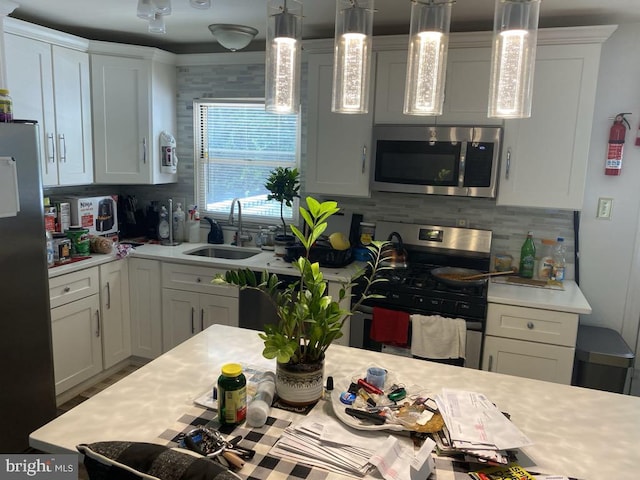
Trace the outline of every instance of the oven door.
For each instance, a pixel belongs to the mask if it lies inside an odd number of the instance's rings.
[[[357,311],[355,311],[350,320],[350,341],[349,346],[364,349],[383,352],[411,357],[410,349],[400,348],[379,343],[371,340],[370,334],[373,315],[373,308],[368,306],[361,305]],[[480,364],[483,334],[483,324],[479,321],[474,321],[466,320],[467,330],[466,337],[464,366],[468,368],[480,369]],[[452,362],[433,360],[443,363],[457,363],[454,358]]]

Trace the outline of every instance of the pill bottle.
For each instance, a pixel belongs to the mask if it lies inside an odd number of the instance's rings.
[[[247,410],[247,424],[252,427],[260,427],[265,424],[269,414],[275,393],[275,374],[272,372],[265,372],[258,381],[256,394],[249,404]]]
[[[221,373],[218,379],[217,385],[218,389],[218,420],[221,426],[237,426],[245,421],[247,412],[246,383],[246,379],[242,371],[242,366],[237,363],[230,363],[222,366]]]

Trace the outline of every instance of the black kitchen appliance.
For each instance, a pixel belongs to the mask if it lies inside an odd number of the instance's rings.
[[[98,206],[98,213],[97,217],[95,221],[95,227],[97,232],[107,231],[111,230],[114,226],[114,205],[113,200],[109,198],[106,198],[99,201]]]
[[[488,282],[473,282],[469,285],[456,286],[440,281],[430,272],[437,267],[457,267],[489,271],[492,231],[461,228],[388,222],[377,222],[376,227],[376,239],[386,240],[393,232],[401,236],[407,259],[406,265],[402,268],[381,269],[377,275],[387,281],[373,284],[372,292],[384,296],[365,301],[351,319],[350,346],[380,351],[410,355],[408,350],[397,349],[372,341],[370,335],[373,307],[379,307],[413,314],[438,315],[449,318],[463,318],[467,326],[466,366],[479,369],[483,333],[485,329]],[[448,363],[462,364],[462,358]],[[357,290],[354,298],[359,298]]]

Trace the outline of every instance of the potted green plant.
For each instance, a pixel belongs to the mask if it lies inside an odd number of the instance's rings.
[[[280,216],[282,223],[283,233],[276,236],[274,240],[276,249],[275,252],[277,256],[284,256],[285,252],[285,247],[293,242],[296,239],[288,233],[286,223],[284,219],[284,206],[292,207],[295,198],[299,196],[299,191],[300,187],[299,180],[299,172],[296,168],[278,167],[271,171],[264,186],[270,192],[267,196],[267,200],[275,200],[280,202]]]
[[[384,253],[383,242],[373,242],[368,248],[371,253],[367,268],[359,269],[348,284],[342,286],[338,299],[328,295],[328,287],[318,263],[312,263],[309,259],[310,248],[327,227],[327,218],[339,211],[336,202],[328,201],[321,203],[311,197],[306,197],[307,209],[300,207],[300,213],[308,228],[306,237],[296,226],[291,226],[291,230],[305,248],[306,254],[292,263],[300,275],[300,280],[283,289],[279,288],[278,276],[264,271],[260,279],[249,269],[233,270],[215,278],[213,282],[234,284],[244,288],[252,288],[260,290],[270,298],[276,310],[279,321],[277,325],[267,325],[259,335],[264,342],[263,356],[268,359],[276,359],[276,390],[280,398],[285,402],[296,405],[310,404],[319,399],[323,390],[324,353],[334,341],[342,336],[342,327],[353,311],[366,299],[374,297],[370,292],[370,285],[383,280],[374,277],[380,268]],[[350,310],[341,309],[340,302],[345,298],[347,289],[359,278],[363,278],[365,287],[363,292]]]

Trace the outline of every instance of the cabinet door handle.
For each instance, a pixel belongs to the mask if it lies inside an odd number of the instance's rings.
[[[100,337],[101,331],[101,323],[100,314],[99,310],[96,310],[96,314],[97,322],[96,330],[95,335],[96,333],[96,337]]]
[[[204,330],[204,309],[201,309],[200,316],[201,331]]]
[[[71,288],[69,286],[65,286],[63,290],[64,293],[66,293],[70,292]]]
[[[192,307],[191,312],[191,330],[192,334],[195,334],[195,326],[194,321],[195,309],[196,308]]]
[[[534,323],[532,322],[528,322],[527,324],[527,328],[531,330],[534,329]]]
[[[110,309],[111,307],[110,288],[110,285],[108,281],[106,285],[107,293],[107,300],[106,305],[107,309]]]
[[[48,133],[50,134],[47,134],[47,138],[49,147],[48,155],[47,156],[51,163],[55,163],[55,141],[54,136],[52,133]]]
[[[143,137],[142,141],[143,153],[142,160],[143,158],[143,163],[146,164],[147,154],[147,142],[146,137]]]
[[[197,277],[196,280],[197,283],[201,283],[201,278],[199,277]]]
[[[511,151],[510,147],[507,151],[506,160],[505,179],[509,179],[510,170],[511,158]]]
[[[489,355],[488,366],[488,371],[492,371],[493,357],[492,355]]]
[[[366,157],[367,148],[366,145],[364,145],[362,151],[362,174],[364,174],[365,173]]]
[[[61,150],[60,157],[61,161],[65,162],[66,163],[67,152],[66,148],[66,144],[65,135],[63,134],[59,134],[59,141],[61,146],[60,149]]]

